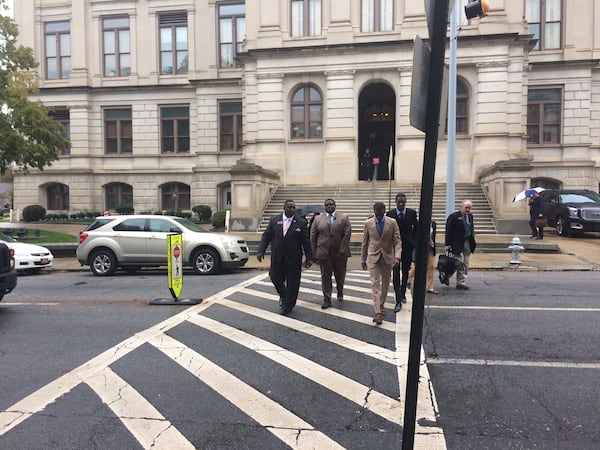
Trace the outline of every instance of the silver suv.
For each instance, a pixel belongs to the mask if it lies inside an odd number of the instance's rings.
[[[227,234],[207,232],[201,227],[186,219],[179,217],[155,215],[98,216],[79,236],[79,243],[76,254],[77,258],[81,265],[89,265],[92,273],[98,276],[112,275],[118,267],[130,273],[134,272],[144,266],[167,266],[167,235],[181,232],[183,244],[183,264],[190,266],[199,274],[218,274],[222,269],[237,268],[244,266],[248,260],[249,255],[247,243],[243,238]]]

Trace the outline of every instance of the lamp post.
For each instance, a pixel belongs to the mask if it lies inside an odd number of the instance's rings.
[[[447,125],[448,129],[447,136],[448,140],[447,149],[447,168],[446,177],[447,181],[446,192],[446,218],[455,210],[455,186],[456,152],[456,95],[457,73],[457,25],[460,15],[460,2],[456,2],[453,8],[450,21],[449,61],[448,98],[448,102]]]

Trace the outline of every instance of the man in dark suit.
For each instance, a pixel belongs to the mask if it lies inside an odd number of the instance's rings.
[[[470,254],[474,252],[476,247],[474,221],[473,214],[471,213],[472,203],[470,200],[463,200],[460,210],[449,215],[446,221],[445,242],[445,249],[452,252],[457,261],[456,267],[457,289],[468,290],[469,288],[466,282],[468,271]]]
[[[529,203],[530,209],[530,219],[529,224],[532,231],[532,239],[543,239],[544,231],[544,227],[537,227],[535,222],[537,218],[543,217],[543,201],[539,193],[535,192],[532,196]]]
[[[373,323],[380,325],[385,314],[384,304],[387,297],[392,267],[398,267],[400,262],[401,246],[400,233],[396,222],[385,216],[385,204],[378,202],[373,205],[374,216],[365,222],[361,250],[361,263],[363,270],[369,270],[374,313]]]
[[[406,303],[406,292],[409,272],[413,258],[413,251],[416,244],[418,223],[416,211],[414,209],[406,208],[406,195],[403,193],[398,193],[395,198],[396,208],[387,212],[387,216],[395,219],[400,231],[402,244],[401,267],[395,267],[393,271],[393,282],[396,304],[394,309],[395,313],[401,311],[402,303]]]
[[[347,215],[336,211],[336,202],[332,199],[326,199],[324,203],[325,209],[325,214],[320,214],[315,217],[310,228],[311,247],[314,260],[320,267],[323,298],[322,310],[331,307],[332,287],[332,272],[336,280],[337,300],[343,302],[343,291],[347,267],[347,261],[350,253],[351,224]]]
[[[262,236],[257,252],[257,259],[261,262],[267,248],[271,243],[271,259],[269,275],[274,286],[280,298],[281,313],[285,315],[289,314],[295,306],[298,295],[300,284],[303,252],[306,258],[305,266],[310,267],[313,260],[307,223],[305,219],[295,215],[296,208],[294,200],[285,200],[283,213],[271,218],[267,227]]]

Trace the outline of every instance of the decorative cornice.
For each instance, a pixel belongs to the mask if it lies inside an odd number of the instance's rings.
[[[284,78],[284,74],[280,72],[263,72],[259,73],[256,73],[256,78],[259,79],[280,79]]]
[[[356,72],[356,70],[352,69],[340,69],[336,70],[327,70],[323,73],[327,76],[353,76]]]

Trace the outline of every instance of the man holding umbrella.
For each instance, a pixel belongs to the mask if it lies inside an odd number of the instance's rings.
[[[543,217],[543,202],[539,192],[533,191],[532,195],[531,195],[529,204],[530,208],[530,218],[529,223],[532,233],[531,237],[534,239],[543,239],[544,229],[541,227],[536,226],[536,219]]]

